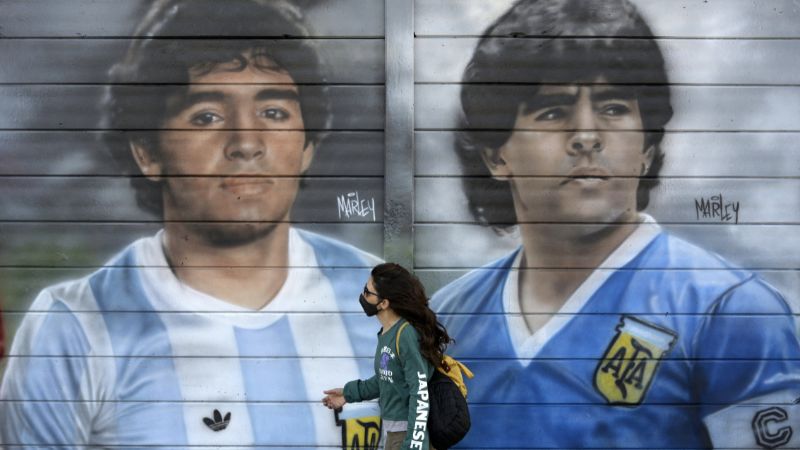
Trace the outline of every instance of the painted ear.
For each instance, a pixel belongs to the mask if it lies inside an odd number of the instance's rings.
[[[481,148],[481,158],[494,179],[503,181],[507,181],[511,174],[505,161],[501,156],[503,147],[496,150],[487,147]]]
[[[152,181],[160,181],[162,174],[162,165],[154,156],[151,150],[146,147],[142,141],[131,141],[129,143],[131,152],[140,170],[145,177]]]
[[[649,170],[652,165],[656,152],[655,145],[651,145],[645,149],[643,153],[643,160],[641,170],[641,177],[647,174]]]
[[[311,164],[315,155],[316,145],[314,141],[309,140],[306,144],[303,150],[303,154],[301,164],[301,173],[305,173],[307,171]]]

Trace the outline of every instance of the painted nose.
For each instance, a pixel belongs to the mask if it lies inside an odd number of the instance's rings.
[[[572,136],[568,144],[568,149],[572,154],[576,154],[599,152],[603,150],[603,144],[598,131],[596,130],[578,130]]]
[[[568,142],[568,150],[571,154],[577,155],[603,151],[603,144],[593,108],[587,100],[580,100],[576,106],[575,116],[573,118],[574,131]]]
[[[225,150],[225,157],[229,160],[241,160],[245,161],[256,160],[264,157],[266,153],[266,146],[264,140],[263,132],[252,128],[241,128],[231,132],[231,136]]]

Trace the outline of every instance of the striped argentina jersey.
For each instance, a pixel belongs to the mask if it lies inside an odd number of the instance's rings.
[[[0,439],[8,448],[49,445],[76,448],[87,446],[161,446],[175,448],[206,446],[281,448],[342,447],[343,431],[320,401],[324,389],[370,375],[375,323],[364,315],[357,300],[376,258],[347,245],[303,230],[290,230],[290,270],[283,286],[270,303],[258,312],[238,307],[184,286],[172,273],[161,248],[161,234],[136,241],[100,270],[83,279],[48,287],[37,297],[15,338],[0,395]]]
[[[469,273],[438,291],[431,302],[456,343],[449,352],[469,365],[477,376],[470,383],[471,432],[456,448],[692,448],[800,448],[800,349],[791,312],[781,295],[751,273],[732,267],[719,257],[664,232],[652,220],[639,226],[585,281],[550,320],[532,335],[520,313],[517,284],[522,250]]]

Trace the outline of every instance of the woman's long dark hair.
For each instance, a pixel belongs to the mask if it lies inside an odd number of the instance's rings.
[[[443,325],[437,321],[435,313],[430,309],[428,300],[423,286],[417,277],[401,266],[395,263],[384,263],[374,267],[371,272],[374,285],[381,299],[388,299],[390,303],[390,308],[407,321],[414,327],[419,335],[420,353],[434,366],[449,370],[443,362],[444,353],[448,344],[453,342]]]

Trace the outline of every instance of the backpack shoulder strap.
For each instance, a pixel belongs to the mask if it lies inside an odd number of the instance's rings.
[[[396,337],[395,348],[396,346],[396,353],[399,358],[400,353],[399,348],[399,342],[400,336],[405,327],[409,324],[406,320],[406,322],[402,324],[401,325],[397,332]]]

